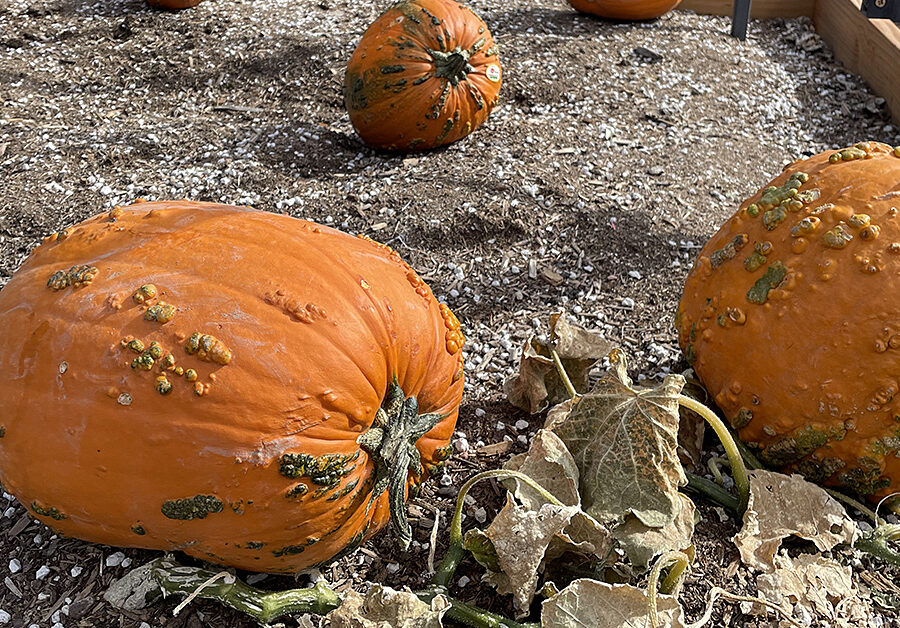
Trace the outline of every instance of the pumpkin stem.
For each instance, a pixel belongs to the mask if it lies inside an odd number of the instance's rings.
[[[412,532],[406,514],[406,490],[410,472],[417,478],[422,474],[421,457],[415,443],[445,417],[435,413],[418,415],[418,403],[414,396],[406,398],[395,377],[387,391],[382,406],[377,412],[372,427],[357,438],[357,442],[371,457],[375,464],[375,484],[370,497],[367,509],[387,490],[392,528],[404,550],[408,547],[412,539]]]
[[[474,67],[468,63],[471,53],[467,50],[457,47],[450,52],[446,52],[435,50],[429,50],[434,62],[435,68],[434,76],[437,78],[445,78],[454,86],[458,85],[460,81],[465,80],[468,73],[474,70]]]

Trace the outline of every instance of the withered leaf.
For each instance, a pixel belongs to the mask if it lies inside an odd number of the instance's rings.
[[[610,584],[589,579],[580,579],[574,581],[559,593],[542,603],[541,618],[541,628],[652,628],[648,610],[648,597],[646,591],[627,584]],[[657,606],[660,625],[669,628],[684,628],[682,607],[674,597],[660,594],[657,598]]]
[[[622,519],[630,512],[648,527],[661,527],[673,522],[683,505],[676,489],[687,482],[677,454],[677,438],[679,418],[677,397],[685,380],[679,375],[669,375],[657,388],[635,389],[627,374],[625,357],[617,350],[610,354],[612,368],[594,386],[589,393],[580,398],[566,418],[556,422],[552,429],[565,443],[579,468],[579,487],[584,510],[602,523]]]
[[[493,584],[501,593],[513,593],[514,605],[520,616],[526,614],[533,598],[545,552],[552,539],[566,528],[573,516],[581,510],[578,506],[556,506],[545,502],[538,510],[530,510],[518,505],[508,492],[507,502],[483,534],[494,548],[500,572],[488,572],[484,579]]]
[[[763,470],[754,470],[749,473],[750,485],[750,497],[742,529],[734,538],[743,562],[750,567],[769,572],[775,569],[774,559],[783,539],[793,535],[813,542],[819,550],[826,551],[841,543],[853,544],[859,533],[858,527],[848,516],[843,506],[829,495],[824,489],[808,482],[798,475],[789,475]]]
[[[775,556],[773,573],[761,574],[757,579],[757,590],[769,601],[779,605],[790,616],[795,615],[794,606],[801,606],[825,625],[837,628],[847,628],[870,625],[868,621],[872,612],[870,605],[858,596],[858,592],[852,581],[852,569],[833,560],[817,555],[804,554],[793,559],[785,555]]]
[[[566,400],[569,396],[551,357],[550,347],[555,349],[567,374],[576,390],[582,392],[588,388],[588,371],[612,349],[613,345],[599,334],[569,323],[564,313],[555,313],[550,316],[550,333],[547,342],[543,342],[536,336],[530,337],[524,345],[518,374],[511,376],[504,384],[504,390],[510,403],[533,414],[541,411],[548,406]]]
[[[684,407],[679,407],[680,415],[678,441],[679,455],[682,463],[696,470],[700,468],[706,425],[705,419],[691,410]],[[709,395],[695,375],[692,369],[688,369],[681,374],[685,379],[685,384],[681,393],[704,404],[709,403],[708,399]]]
[[[632,565],[642,569],[646,568],[654,557],[671,550],[675,551],[684,550],[692,544],[695,522],[695,506],[687,496],[679,493],[682,504],[681,510],[671,523],[660,528],[649,527],[630,514],[623,523],[612,530],[612,535],[624,548]]]
[[[320,628],[441,628],[443,616],[451,606],[444,595],[437,595],[429,604],[422,601],[411,591],[398,591],[375,583],[364,596],[352,590],[343,595],[342,604],[322,618]]]
[[[579,505],[578,478],[579,472],[574,460],[561,439],[553,431],[539,430],[530,444],[528,453],[516,455],[504,464],[504,468],[518,471],[530,477],[566,505]],[[503,479],[504,486],[511,490],[519,501],[530,509],[537,509],[547,501],[528,485],[514,478]]]

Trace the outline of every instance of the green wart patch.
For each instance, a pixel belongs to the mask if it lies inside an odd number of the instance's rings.
[[[37,515],[45,517],[49,517],[55,520],[62,520],[67,519],[67,516],[54,507],[46,507],[39,504],[34,500],[31,505],[31,510]]]
[[[223,504],[221,500],[211,495],[199,495],[192,497],[166,501],[163,505],[161,509],[162,514],[168,518],[172,519],[183,520],[202,519],[206,518],[209,514],[218,513],[223,511]]]

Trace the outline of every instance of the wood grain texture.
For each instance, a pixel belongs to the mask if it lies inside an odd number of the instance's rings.
[[[751,18],[759,18],[813,16],[816,0],[753,0],[751,7]],[[679,8],[683,10],[691,10],[700,14],[732,16],[733,4],[732,0],[683,0]]]
[[[870,20],[860,14],[860,0],[817,0],[814,15],[816,29],[833,50],[836,58],[844,64],[848,70],[863,77],[878,94],[885,98],[895,121],[900,122],[900,28],[888,20]]]

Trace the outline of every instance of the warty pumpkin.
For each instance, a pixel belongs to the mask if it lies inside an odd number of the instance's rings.
[[[680,4],[681,0],[568,0],[569,4],[578,11],[591,14],[610,19],[623,20],[647,20],[657,18],[674,9]]]
[[[501,69],[496,45],[484,22],[467,7],[452,0],[402,0],[389,8],[366,30],[346,69],[344,88],[345,103],[353,126],[365,142],[375,148],[404,151],[429,149],[454,142],[469,134],[485,121],[497,101],[501,83]]]
[[[293,572],[327,560],[365,540],[391,520],[403,545],[411,538],[404,505],[409,491],[446,460],[463,388],[462,337],[458,320],[400,256],[388,247],[298,219],[227,205],[185,202],[149,202],[112,210],[44,239],[0,293],[0,481],[31,513],[61,534],[111,545],[182,551],[210,561],[256,571]]]
[[[701,380],[744,441],[756,448],[764,463],[800,473],[815,481],[847,488],[874,500],[900,489],[900,225],[900,150],[875,142],[865,142],[843,150],[826,152],[789,165],[771,184],[743,203],[737,213],[705,244],[687,278],[676,319],[681,347]]]
[[[147,0],[149,5],[155,7],[167,9],[173,11],[180,10],[196,6],[204,0]]]

